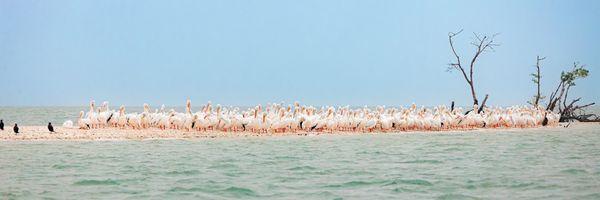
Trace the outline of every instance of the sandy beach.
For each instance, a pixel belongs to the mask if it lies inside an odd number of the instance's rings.
[[[141,130],[110,128],[106,128],[86,130],[71,128],[55,127],[55,133],[50,133],[45,126],[26,126],[20,127],[20,133],[15,135],[11,130],[0,131],[0,141],[24,141],[47,140],[82,141],[101,140],[99,141],[110,140],[130,140],[175,139],[199,139],[222,138],[264,137],[285,136],[303,136],[326,135],[362,135],[385,134],[418,134],[451,133],[490,132],[510,131],[511,132],[525,132],[549,130],[555,131],[571,129],[587,129],[592,130],[600,128],[600,123],[562,123],[558,126],[550,127],[526,128],[510,128],[486,129],[460,130],[428,131],[390,132],[374,132],[370,133],[354,132],[311,132],[279,133],[261,133],[261,134],[250,132],[223,132],[213,131],[205,132],[177,130],[161,130],[156,128],[152,128]]]

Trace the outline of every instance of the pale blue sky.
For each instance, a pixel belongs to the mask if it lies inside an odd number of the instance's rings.
[[[50,1],[0,0],[0,85],[2,92],[0,106],[37,105],[85,105],[90,99],[107,100],[114,104],[139,105],[145,102],[152,104],[183,105],[187,97],[197,104],[210,100],[227,105],[250,105],[261,103],[298,100],[307,104],[365,105],[407,105],[413,102],[425,105],[448,104],[452,99],[461,104],[471,104],[469,92],[459,72],[446,73],[447,64],[452,61],[446,33],[464,28],[465,32],[457,38],[456,44],[465,60],[473,54],[473,48],[468,43],[473,39],[472,32],[491,34],[499,32],[497,39],[502,45],[493,52],[482,56],[477,68],[475,80],[480,97],[489,92],[491,97],[488,103],[498,105],[525,104],[535,90],[529,76],[534,68],[536,54],[548,57],[543,63],[543,91],[546,95],[555,85],[561,71],[569,68],[574,60],[588,65],[592,75],[587,80],[579,81],[571,96],[583,96],[586,101],[600,101],[598,70],[600,63],[600,1],[355,1],[348,0],[332,1],[245,1]]]

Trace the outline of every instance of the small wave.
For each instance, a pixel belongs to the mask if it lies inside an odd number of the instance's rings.
[[[563,143],[566,141],[559,139],[552,139],[546,142],[555,143]]]
[[[296,167],[290,168],[287,170],[293,171],[297,171],[312,170],[316,170],[316,168],[315,167],[307,166],[300,166]]]
[[[500,186],[496,183],[487,181],[485,181],[479,184],[480,189],[481,188],[491,188],[498,187]]]
[[[501,185],[503,184],[498,184],[491,182],[482,182],[482,183],[474,185],[475,184],[469,184],[464,187],[465,188],[471,190],[473,190],[479,188],[494,188],[501,187],[515,189],[522,188],[526,188],[535,185],[535,183],[521,183],[509,184]]]
[[[400,180],[395,180],[390,182],[384,185],[386,186],[391,185],[403,184],[416,185],[426,186],[430,186],[434,185],[430,182],[425,180],[419,179],[409,179],[403,180],[405,179],[398,179]]]
[[[557,189],[561,188],[561,186],[556,184],[553,184],[549,185],[542,185],[536,186],[532,189],[540,190],[544,190]]]
[[[460,194],[443,194],[445,195],[438,196],[436,199],[446,200],[455,199],[481,199],[473,196],[472,196]]]
[[[230,187],[222,191],[226,193],[227,194],[232,195],[236,197],[255,197],[258,195],[252,190],[247,188],[237,187]]]
[[[337,199],[341,198],[337,195],[329,191],[316,191],[318,192],[313,192],[305,193],[305,195],[302,195],[307,197],[307,199]]]
[[[300,158],[293,156],[277,156],[275,157],[274,158],[274,159],[279,160],[296,160]]]
[[[375,173],[368,171],[361,170],[359,171],[352,171],[344,174],[348,175],[352,175],[356,176],[361,175],[374,175]]]
[[[117,181],[111,179],[108,179],[104,180],[83,180],[75,182],[73,185],[84,186],[102,185],[117,185],[121,184]]]
[[[32,194],[30,191],[3,191],[1,192],[0,193],[1,197],[3,197],[3,199],[17,199],[29,196]]]
[[[439,146],[443,147],[452,146],[457,147],[455,146],[462,147],[470,147],[475,145],[468,143],[444,143],[434,142],[432,143],[428,143],[427,145],[438,147]]]
[[[200,179],[201,178],[193,177],[186,177],[184,178],[183,178],[176,180],[176,183],[182,183],[186,184],[191,183],[197,183]]]
[[[45,190],[43,191],[37,194],[42,195],[53,193],[51,191]]]
[[[450,148],[444,149],[445,152],[452,151],[460,151],[463,149],[456,147],[452,147]]]
[[[413,164],[418,163],[416,164],[422,163],[435,164],[439,164],[443,162],[436,160],[410,160],[412,161],[407,161],[401,162],[399,163],[404,163]]]
[[[587,174],[587,171],[586,170],[576,169],[569,169],[565,170],[562,170],[561,173],[572,174],[574,175],[579,174]]]
[[[590,194],[584,195],[579,198],[583,199],[600,199],[600,193],[594,193]]]
[[[415,190],[413,190],[405,188],[395,188],[391,191],[399,193],[408,193],[415,192]]]
[[[249,174],[249,173],[238,171],[234,171],[236,172],[227,172],[223,173],[223,175],[231,177],[240,177],[240,176]]]
[[[73,165],[57,164],[53,165],[52,164],[52,168],[57,169],[63,169],[76,168],[80,166]]]
[[[201,172],[198,170],[185,170],[183,171],[171,171],[166,173],[166,174],[171,175],[193,175],[198,174]]]
[[[328,170],[324,170],[313,172],[314,174],[321,175],[333,174],[334,172],[334,170],[332,170],[326,169]]]
[[[534,183],[520,183],[518,184],[510,185],[510,188],[521,188],[528,187],[534,185]]]
[[[188,188],[178,187],[174,187],[170,189],[167,191],[176,193],[179,192],[203,192],[207,190],[200,188],[196,187]]]
[[[370,181],[372,182],[364,181],[351,181],[342,184],[338,184],[328,185],[324,187],[333,188],[339,188],[354,187],[367,186],[369,185],[380,184],[386,181]]]
[[[366,154],[367,155],[388,155],[390,154],[382,151],[361,151],[356,153],[358,155]]]
[[[133,190],[122,190],[117,193],[127,194],[134,195],[141,194],[145,191]]]
[[[249,153],[244,154],[245,157],[257,157],[257,155],[255,154]]]
[[[236,168],[239,166],[232,164],[228,164],[228,163],[226,164],[220,164],[212,165],[207,168],[212,169],[219,169],[232,168]]]

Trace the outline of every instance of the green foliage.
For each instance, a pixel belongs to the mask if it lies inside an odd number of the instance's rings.
[[[532,73],[533,74],[529,74],[533,77],[532,80],[535,84],[537,84],[539,83],[540,76],[538,74]]]
[[[584,78],[588,76],[589,72],[589,70],[585,69],[583,65],[582,66],[578,66],[578,63],[574,63],[574,66],[572,70],[571,71],[565,72],[563,71],[561,74],[561,81],[565,83],[565,85],[570,86],[575,86],[575,80],[580,78]]]

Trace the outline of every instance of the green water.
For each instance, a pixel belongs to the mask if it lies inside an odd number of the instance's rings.
[[[186,140],[80,142],[39,141],[35,142],[0,141],[0,199],[340,199],[589,199],[600,199],[600,124],[591,124],[587,126],[518,131],[491,130],[456,133],[400,133],[381,135],[286,137]],[[7,124],[18,122],[23,125],[44,125],[49,121],[59,124],[68,119],[74,119],[83,107],[0,107],[0,116]],[[135,112],[142,108],[130,108]],[[11,134],[9,130],[0,134]]]
[[[600,125],[596,124],[590,128],[560,128],[522,132],[512,131],[453,133],[410,133],[378,135],[283,137],[189,140],[77,142],[0,142],[0,199],[149,199],[400,199],[517,199],[600,199]]]

